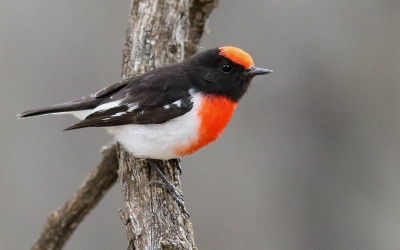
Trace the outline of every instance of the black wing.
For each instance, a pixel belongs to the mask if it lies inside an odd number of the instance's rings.
[[[185,75],[178,72],[176,67],[171,71],[170,67],[163,67],[148,73],[114,86],[104,89],[93,96],[96,98],[105,98],[102,102],[93,109],[93,113],[89,115],[82,121],[66,129],[69,130],[87,127],[101,127],[116,126],[130,124],[159,124],[180,116],[191,110],[193,106],[190,90],[191,87],[189,79],[185,79]]]
[[[98,111],[89,115],[82,121],[64,130],[69,130],[87,127],[101,127],[116,126],[130,124],[159,124],[180,116],[191,110],[193,106],[192,100],[188,97],[187,97],[161,107],[135,107],[137,106],[130,107],[127,105],[123,105],[102,111]]]

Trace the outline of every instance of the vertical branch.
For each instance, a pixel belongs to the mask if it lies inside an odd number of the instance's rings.
[[[121,216],[126,226],[127,235],[129,240],[129,249],[197,249],[194,243],[191,221],[167,191],[156,185],[150,185],[150,181],[156,178],[155,174],[151,174],[145,160],[136,158],[120,147],[119,154],[119,181],[123,191],[125,200],[125,206],[121,211]],[[123,77],[127,78],[136,73],[142,73],[162,65],[181,61],[185,58],[187,40],[189,36],[190,27],[189,16],[191,2],[186,0],[168,1],[146,0],[133,0],[131,8],[123,61]],[[179,167],[177,159],[166,161],[158,161],[157,165],[171,182],[180,190]]]
[[[188,37],[186,45],[186,49],[185,56],[186,57],[190,56],[196,53],[199,44],[203,34],[209,17],[211,13],[218,5],[219,0],[193,0],[189,12],[189,16],[190,24]]]
[[[156,185],[150,185],[150,181],[158,177],[153,173],[149,174],[149,168],[144,159],[135,158],[124,150],[120,148],[119,155],[119,162],[120,166],[119,177],[119,182],[121,183],[125,198],[125,208],[120,210],[121,218],[125,224],[129,243],[128,249],[196,249],[193,239],[192,225],[187,215],[183,213],[181,209],[176,203],[169,193],[162,188]],[[178,161],[176,159],[168,161],[158,161],[158,166],[163,168],[165,175],[180,189],[179,172],[177,169]]]

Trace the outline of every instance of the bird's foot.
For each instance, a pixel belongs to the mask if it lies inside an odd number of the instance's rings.
[[[150,160],[147,161],[149,164],[152,170],[154,170],[161,179],[162,180],[154,180],[149,183],[151,184],[155,184],[160,185],[160,186],[168,191],[177,203],[181,209],[183,213],[185,213],[189,218],[190,216],[186,209],[184,205],[184,200],[183,196],[179,191],[166,177],[161,171],[158,167],[155,162],[150,159]]]

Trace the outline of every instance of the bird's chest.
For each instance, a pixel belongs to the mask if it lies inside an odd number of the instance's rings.
[[[211,95],[202,97],[199,105],[197,111],[197,116],[199,123],[197,130],[197,137],[193,140],[186,144],[179,145],[176,150],[177,155],[182,156],[188,155],[193,153],[205,146],[213,142],[218,139],[229,122],[238,104],[225,97]]]

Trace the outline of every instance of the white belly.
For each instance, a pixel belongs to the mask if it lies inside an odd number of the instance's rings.
[[[127,151],[138,157],[144,158],[161,159],[165,159],[163,160],[180,157],[175,152],[177,147],[189,145],[198,139],[198,130],[200,125],[200,121],[197,115],[198,111],[198,102],[195,102],[193,109],[181,116],[161,124],[131,125],[126,125],[111,127],[108,128],[109,133],[113,134],[117,140],[125,147]]]

